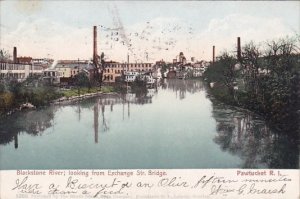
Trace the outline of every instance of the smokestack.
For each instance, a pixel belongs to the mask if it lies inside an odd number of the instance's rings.
[[[13,50],[13,62],[16,63],[17,63],[17,47],[14,47]]]
[[[127,62],[129,65],[129,53],[127,56]]]
[[[215,63],[215,46],[213,46],[213,63]]]
[[[94,26],[93,29],[93,40],[94,38],[93,45],[93,57],[94,63],[97,63],[97,26]]]
[[[240,37],[237,37],[237,56],[238,60],[241,60],[241,50]]]

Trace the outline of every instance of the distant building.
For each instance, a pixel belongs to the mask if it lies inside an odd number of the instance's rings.
[[[124,74],[124,78],[125,76],[124,81],[129,83],[130,82],[134,82],[140,73],[138,72],[129,71],[125,71]]]
[[[69,85],[73,83],[74,78],[78,73],[82,72],[86,73],[90,80],[94,77],[94,69],[95,69],[91,61],[85,60],[58,60],[54,66],[44,71],[44,80],[50,83],[59,83],[62,85]]]
[[[119,78],[126,72],[139,72],[143,73],[148,72],[152,72],[153,70],[153,65],[150,63],[122,63],[111,61],[109,62],[105,62],[104,65],[103,77],[103,81],[107,83],[114,83]]]
[[[60,84],[61,72],[58,71],[54,69],[47,69],[43,71],[43,78],[44,82],[48,83],[49,84]]]
[[[155,82],[155,80],[153,76],[152,72],[145,72],[129,71],[125,71],[124,74],[124,81],[128,83],[132,83],[133,82],[138,78],[140,78],[140,80],[145,81],[147,85],[148,84],[154,84]]]
[[[104,66],[103,75],[103,81],[107,83],[112,83],[116,82],[116,79],[121,77],[125,70],[125,66],[124,65],[117,62],[111,61],[109,62],[105,62],[103,68]]]
[[[31,64],[32,62],[32,57],[17,57],[17,59],[16,63],[25,64]]]
[[[52,64],[53,60],[49,59],[34,59],[31,57],[17,57],[17,47],[13,47],[13,60],[0,61],[0,78],[3,79],[3,78],[8,79],[14,79],[18,81],[23,81],[30,76],[34,76],[39,75],[37,76],[42,76],[44,70],[50,66]]]
[[[184,52],[180,52],[179,57],[179,62],[182,64],[186,64],[186,59],[183,53]]]
[[[31,65],[42,67],[40,68],[46,69],[51,67],[54,61],[53,59],[43,58],[32,58],[31,63],[33,64]]]
[[[27,77],[35,75],[42,75],[43,69],[37,66],[35,66],[29,63],[22,63],[4,62],[0,62],[0,78],[12,79],[16,79],[18,81],[22,81],[26,80]]]

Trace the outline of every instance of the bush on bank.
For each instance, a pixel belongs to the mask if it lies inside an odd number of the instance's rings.
[[[269,42],[261,51],[259,47],[252,43],[246,44],[243,49],[240,61],[233,54],[224,53],[219,57],[215,63],[210,65],[204,74],[204,78],[210,83],[213,82],[214,86],[210,88],[210,92],[214,97],[223,102],[228,104],[242,107],[255,112],[263,116],[275,129],[289,133],[296,134],[299,130],[299,119],[300,105],[299,101],[300,89],[300,55],[297,49],[297,41],[290,39],[279,39],[281,40]],[[234,61],[229,62],[228,60]]]

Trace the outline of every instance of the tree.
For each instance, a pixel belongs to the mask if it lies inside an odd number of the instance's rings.
[[[100,58],[101,68],[99,80],[100,82],[100,89],[102,85],[103,76],[103,74],[105,67],[105,59],[104,61],[105,56],[103,52],[102,51]]]
[[[229,54],[228,52],[224,52],[218,59],[218,61],[222,68],[222,72],[224,77],[223,80],[224,85],[228,88],[230,95],[234,96],[234,84],[236,80],[237,74],[235,67],[235,66],[237,63],[237,61],[234,56]]]
[[[98,84],[101,89],[103,77],[103,73],[105,64],[105,56],[103,52],[102,52],[100,56],[97,55],[97,59],[95,60],[93,60],[95,73],[94,76],[94,77],[98,83]]]
[[[270,72],[264,80],[267,87],[266,92],[268,96],[266,97],[267,99],[265,103],[268,104],[266,112],[268,112],[273,121],[280,127],[290,131],[290,132],[295,131],[295,127],[298,126],[297,121],[299,121],[299,115],[296,111],[300,109],[299,104],[299,65],[298,61],[299,57],[299,46],[297,46],[297,38],[290,38],[286,37],[288,38],[283,38],[276,41],[266,42],[265,59],[265,65],[269,68]]]
[[[299,47],[299,35],[298,40],[294,38],[285,38],[265,43],[265,47],[250,42],[243,47],[241,60],[238,60],[241,67],[241,71],[236,71],[235,66],[237,60],[227,53],[223,53],[218,59],[216,63],[208,68],[204,75],[208,82],[216,82],[220,84],[211,89],[213,95],[227,103],[231,103],[230,93],[238,94],[234,100],[234,104],[238,104],[244,107],[260,114],[279,131],[288,134],[295,134],[299,125],[299,116],[300,105],[299,101],[300,89],[300,65],[298,60],[300,60]],[[244,80],[244,88],[239,89],[237,92],[233,92],[233,84],[236,78]],[[222,85],[226,85],[227,90]]]
[[[81,72],[77,74],[74,78],[75,85],[77,86],[78,90],[78,95],[80,95],[80,88],[83,87],[89,87],[90,89],[90,82],[88,76],[85,74],[87,73]]]
[[[0,81],[0,94],[5,92],[5,84],[4,83]]]
[[[262,54],[258,45],[256,45],[252,42],[250,42],[243,47],[242,54],[241,64],[243,69],[244,75],[245,85],[246,91],[255,96],[256,97],[258,90],[259,85],[258,84],[258,77],[260,65],[259,58],[260,58]]]

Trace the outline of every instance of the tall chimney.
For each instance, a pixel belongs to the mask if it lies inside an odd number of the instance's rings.
[[[93,57],[94,63],[97,63],[97,26],[94,26],[93,29],[93,40],[94,38],[93,43]]]
[[[129,53],[127,56],[127,62],[129,65]]]
[[[241,60],[241,48],[240,37],[237,37],[237,56],[238,60]]]
[[[17,63],[17,47],[14,47],[13,50],[13,62],[16,63]]]
[[[213,65],[215,62],[215,46],[213,46]]]

